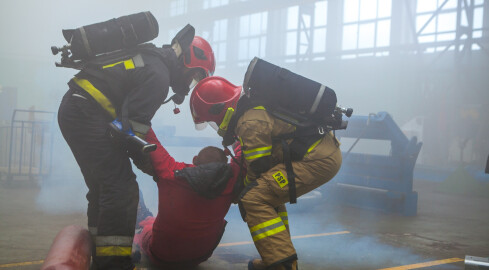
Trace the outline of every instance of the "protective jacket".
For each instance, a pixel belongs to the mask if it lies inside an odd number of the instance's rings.
[[[128,117],[134,131],[145,134],[149,128],[151,119],[162,103],[167,96],[171,85],[176,84],[177,78],[177,71],[180,64],[172,48],[164,48],[142,49],[132,57],[125,60],[106,65],[101,68],[96,70],[89,67],[82,70],[68,83],[71,88],[80,88],[84,90],[103,107],[108,114],[113,118],[120,117],[125,113]]]
[[[265,264],[271,266],[296,260],[297,256],[291,241],[288,226],[288,216],[284,203],[289,202],[289,189],[290,185],[284,160],[282,140],[277,140],[281,135],[293,132],[295,127],[275,117],[266,111],[265,107],[259,106],[247,110],[238,118],[235,129],[235,133],[238,137],[241,143],[243,154],[248,170],[245,182],[246,187],[241,194],[240,209],[244,219],[248,224],[253,241]],[[291,162],[295,176],[296,195],[298,197],[320,186],[333,178],[341,166],[341,153],[339,149],[339,144],[331,133],[326,132],[323,136],[305,145],[306,148],[301,157],[296,158]],[[292,140],[285,140],[288,144],[292,144]]]
[[[152,162],[157,181],[159,200],[157,218],[150,217],[139,224],[143,227],[143,231],[135,236],[135,243],[141,246],[142,251],[151,258],[154,263],[161,266],[191,266],[207,260],[217,246],[224,232],[226,222],[224,218],[228,211],[232,201],[234,184],[239,173],[239,165],[233,162],[229,164],[212,164],[196,166],[175,161],[161,145],[151,129],[146,136],[147,141],[158,145],[157,150],[151,153]],[[201,190],[198,193],[195,189]]]

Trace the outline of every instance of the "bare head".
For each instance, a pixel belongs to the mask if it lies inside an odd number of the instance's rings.
[[[212,146],[207,146],[200,151],[198,155],[193,158],[193,164],[196,166],[204,164],[217,162],[222,163],[227,163],[228,159],[226,155],[222,149]]]

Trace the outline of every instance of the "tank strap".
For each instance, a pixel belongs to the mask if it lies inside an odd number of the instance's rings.
[[[293,170],[292,161],[295,160],[300,160],[318,144],[326,134],[325,128],[314,126],[306,128],[301,128],[292,133],[288,133],[277,136],[271,139],[281,141],[283,153],[283,159],[289,183],[289,201],[292,205],[297,202],[296,189],[295,180],[296,176]],[[294,140],[289,145],[286,141],[292,139]]]
[[[107,99],[103,93],[92,85],[89,81],[84,79],[80,79],[74,76],[73,80],[78,86],[84,90],[94,98],[111,117],[115,119],[116,117],[116,111],[113,105],[109,99]]]

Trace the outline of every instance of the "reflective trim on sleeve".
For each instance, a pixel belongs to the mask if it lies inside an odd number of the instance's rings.
[[[286,212],[278,212],[279,218],[280,216],[282,220],[285,225],[288,225],[289,221],[288,223],[288,213]]]
[[[308,155],[307,154],[313,150],[322,140],[322,138],[320,139],[311,145],[308,149],[305,155],[304,156],[304,157]]]
[[[243,151],[244,156],[246,160],[249,160],[265,156],[271,155],[272,151],[272,146],[265,146],[267,147],[263,147],[247,150],[248,151]]]
[[[250,232],[254,241],[256,241],[275,234],[280,232],[286,230],[286,228],[283,222],[281,216],[276,218],[257,225],[250,228]]]
[[[115,109],[110,101],[104,95],[87,80],[74,77],[73,80],[76,84],[86,91],[104,108],[114,119],[116,118],[116,114]]]
[[[96,236],[95,241],[95,245],[98,246],[132,246],[133,241],[133,237],[129,236],[121,236],[115,235],[117,236]]]
[[[247,175],[244,180],[244,186],[248,186],[246,185],[250,184],[251,181],[247,178],[249,177]]]
[[[257,106],[252,109],[261,110],[265,110],[267,109],[263,106]]]
[[[104,246],[102,247],[96,247],[96,256],[131,256],[132,252],[132,247],[111,246]]]
[[[117,65],[123,63],[126,70],[133,69],[135,68],[135,65],[133,60],[132,59],[128,59],[128,60],[121,61],[111,64],[106,65],[101,68],[104,69],[112,67]]]

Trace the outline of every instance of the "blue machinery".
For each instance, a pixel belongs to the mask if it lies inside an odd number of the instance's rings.
[[[417,192],[413,191],[413,170],[422,144],[417,142],[417,137],[408,139],[387,112],[381,112],[367,116],[351,116],[347,130],[336,131],[336,136],[342,140],[343,162],[342,167],[337,175],[327,184],[318,189],[322,197],[329,201],[370,209],[376,209],[408,216],[414,216],[417,212]],[[13,115],[11,126],[0,130],[0,149],[3,154],[0,158],[0,173],[6,174],[8,182],[15,176],[28,176],[29,178],[48,175],[51,170],[51,159],[53,143],[53,134],[52,130],[55,114],[50,112],[16,110]],[[162,129],[155,130],[165,146],[196,147],[203,147],[209,145],[220,146],[220,137],[209,138],[197,137],[175,136],[176,127],[172,126],[166,126]],[[352,151],[362,140],[390,141],[388,155],[358,153]],[[344,142],[346,138],[353,140],[353,144],[349,148]]]
[[[349,120],[348,129],[335,132],[338,138],[351,138],[355,140],[349,150],[343,153],[343,166],[333,180],[322,188],[327,199],[359,207],[382,210],[387,212],[400,213],[406,216],[413,216],[417,214],[417,203],[418,197],[417,192],[413,190],[413,171],[422,143],[418,143],[416,137],[409,139],[405,136],[387,112],[382,112],[366,116],[352,116]],[[359,141],[364,139],[390,141],[390,153],[386,155],[355,153],[351,152]]]
[[[338,174],[328,183],[320,188],[321,197],[330,202],[337,202],[363,208],[380,210],[393,213],[399,213],[406,216],[416,216],[418,196],[417,192],[413,190],[413,171],[422,143],[418,143],[416,137],[409,139],[405,136],[387,112],[382,112],[366,116],[352,116],[349,120],[348,129],[335,132],[340,139],[349,138],[355,141],[349,149],[345,142],[342,147],[343,155],[343,164]],[[155,131],[159,137],[164,138],[163,144],[166,146],[201,147],[209,145],[220,146],[220,138],[185,137],[175,136],[175,127],[167,126],[163,129]],[[388,155],[358,153],[351,151],[356,147],[358,142],[363,140],[390,141]]]
[[[413,171],[422,143],[418,143],[416,137],[409,139],[405,136],[387,112],[382,112],[366,116],[351,116],[347,130],[336,131],[336,136],[344,141],[346,137],[354,141],[350,148],[344,143],[342,147],[343,155],[343,162],[342,167],[336,177],[314,193],[320,192],[322,198],[330,202],[337,202],[363,208],[380,210],[393,213],[399,213],[406,216],[413,216],[417,214],[417,205],[418,197],[417,192],[413,190]],[[220,138],[185,137],[175,136],[175,127],[165,127],[165,129],[154,131],[161,137],[165,146],[187,146],[202,147],[208,145],[220,146]],[[369,139],[369,143],[373,144],[372,140],[388,142],[388,153],[383,155],[379,154],[373,154],[357,153],[353,151],[356,147],[358,142],[362,142]]]

